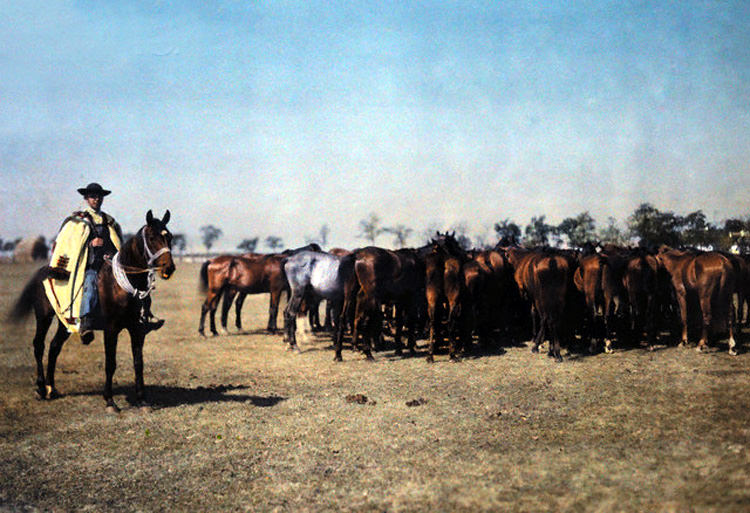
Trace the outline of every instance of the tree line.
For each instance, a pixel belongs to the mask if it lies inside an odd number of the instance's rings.
[[[532,216],[530,222],[523,227],[508,217],[493,224],[494,237],[489,238],[485,235],[470,236],[466,223],[459,223],[446,229],[455,233],[456,238],[465,249],[491,247],[499,242],[504,245],[543,246],[547,245],[560,247],[581,248],[591,243],[609,243],[619,245],[638,245],[646,247],[657,247],[663,244],[673,247],[694,247],[708,249],[750,252],[750,216],[729,218],[718,225],[710,222],[701,209],[682,215],[669,211],[662,211],[649,203],[641,203],[627,219],[623,230],[614,217],[608,217],[604,226],[599,226],[588,211],[564,219],[558,224],[549,224],[545,215]],[[432,222],[420,232],[403,224],[391,226],[384,225],[379,215],[373,212],[359,222],[358,238],[373,246],[381,236],[390,236],[393,247],[405,247],[414,242],[418,245],[428,242],[442,226]],[[262,239],[258,236],[244,238],[235,248],[246,253],[254,252],[263,246],[270,252],[276,252],[284,248],[283,238],[275,235],[268,235]],[[212,223],[199,228],[201,243],[209,253],[224,232]],[[328,248],[330,231],[328,224],[323,224],[317,234],[305,237],[305,243],[315,243]],[[187,246],[187,235],[176,232],[173,236],[173,249],[183,253]],[[0,251],[11,252],[22,239],[0,239]],[[124,234],[125,240],[133,234]]]

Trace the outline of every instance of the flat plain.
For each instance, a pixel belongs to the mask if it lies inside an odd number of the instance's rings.
[[[129,405],[134,380],[128,335],[121,333],[114,398],[123,411],[118,415],[107,414],[102,396],[104,357],[101,335],[88,347],[72,336],[64,347],[58,364],[56,384],[63,397],[49,402],[34,399],[33,318],[18,326],[4,325],[0,339],[0,511],[716,511],[750,511],[750,338],[746,329],[740,336],[740,356],[730,357],[722,340],[707,354],[663,344],[651,353],[641,348],[620,348],[613,354],[564,354],[560,364],[522,344],[450,363],[444,353],[432,365],[425,362],[425,341],[420,339],[418,357],[395,357],[392,350],[378,351],[370,364],[358,353],[345,350],[343,363],[335,363],[329,337],[300,333],[301,355],[287,352],[280,336],[266,333],[268,295],[248,296],[243,312],[244,332],[203,339],[197,332],[202,297],[198,290],[198,263],[179,263],[173,279],[158,282],[153,310],[167,321],[163,329],[148,335],[144,352],[147,393],[154,408],[149,412]],[[7,312],[35,267],[28,265],[0,264],[0,311]]]

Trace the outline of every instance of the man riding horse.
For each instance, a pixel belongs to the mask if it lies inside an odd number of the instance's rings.
[[[84,188],[76,189],[84,198],[86,204],[84,209],[75,212],[65,220],[58,235],[50,269],[59,276],[75,279],[66,268],[69,267],[71,256],[86,267],[81,292],[78,330],[84,344],[88,344],[93,340],[98,310],[98,274],[105,260],[112,257],[122,246],[122,236],[120,227],[113,217],[101,210],[103,198],[111,193],[97,183],[90,183]],[[143,299],[142,320],[147,331],[159,329],[165,321],[154,318],[150,310],[151,298],[148,296]],[[71,298],[68,320],[71,325],[75,322],[74,308],[76,291]],[[78,269],[76,264],[73,268],[73,275]],[[74,292],[76,287],[70,287]]]

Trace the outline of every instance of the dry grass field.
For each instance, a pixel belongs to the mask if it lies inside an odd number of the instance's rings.
[[[431,365],[424,361],[424,340],[419,358],[395,358],[392,351],[377,352],[374,364],[347,350],[342,363],[334,363],[330,342],[324,337],[300,335],[301,355],[286,352],[280,337],[261,332],[267,320],[267,295],[248,297],[243,315],[246,333],[203,339],[197,333],[201,299],[197,289],[198,264],[180,264],[172,280],[158,283],[153,310],[167,321],[164,328],[146,337],[145,380],[154,411],[145,412],[127,404],[134,387],[128,334],[121,334],[115,392],[121,415],[107,414],[101,394],[104,378],[101,334],[90,347],[72,337],[62,349],[56,383],[63,397],[53,401],[34,400],[35,367],[31,344],[33,320],[18,327],[4,326],[0,339],[0,511],[699,511],[750,511],[750,358],[747,331],[740,338],[742,353],[737,357],[727,356],[725,343],[707,354],[663,345],[654,353],[637,348],[592,356],[566,355],[562,365],[523,346],[450,364],[444,353]],[[34,268],[3,264],[0,268],[1,310],[5,313]],[[346,400],[357,393],[367,397],[360,402]]]

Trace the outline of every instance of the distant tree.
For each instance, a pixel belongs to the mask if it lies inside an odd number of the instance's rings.
[[[238,243],[237,249],[239,249],[246,253],[250,253],[254,252],[259,240],[258,236],[250,239],[244,239],[239,245]]]
[[[325,248],[328,244],[328,236],[330,232],[328,225],[324,224],[320,229],[319,233],[317,237],[305,237],[306,243],[311,244],[315,243]]]
[[[514,222],[506,218],[505,220],[495,223],[494,230],[496,233],[500,244],[504,246],[521,244],[521,228]]]
[[[595,221],[587,211],[575,217],[569,217],[564,219],[556,228],[556,232],[567,237],[568,244],[574,248],[582,248],[587,243],[592,243],[596,241],[595,225]]]
[[[623,246],[627,243],[627,239],[620,229],[618,228],[616,219],[613,217],[608,217],[607,222],[607,226],[598,232],[598,239],[603,244],[611,244],[619,246]]]
[[[385,233],[388,233],[394,235],[394,245],[398,247],[398,248],[402,248],[406,246],[406,242],[413,230],[409,228],[402,224],[400,224],[394,227],[385,227],[381,230]]]
[[[525,229],[525,239],[524,244],[529,247],[548,245],[549,243],[549,238],[554,232],[554,227],[545,222],[546,216],[543,215],[538,217],[534,216],[532,217],[530,222]]]
[[[273,253],[277,249],[283,248],[283,241],[281,237],[275,236],[269,236],[265,238],[265,244]]]
[[[373,244],[374,244],[376,237],[384,231],[380,226],[380,218],[373,212],[369,214],[368,218],[360,221],[360,232],[357,236],[359,238],[363,238]]]
[[[681,236],[683,244],[689,246],[715,249],[719,247],[722,234],[720,230],[714,225],[707,221],[704,213],[700,210],[688,214],[682,220],[682,231]]]
[[[172,245],[177,251],[181,253],[185,251],[187,244],[187,239],[184,233],[174,233],[172,240]]]
[[[209,252],[211,248],[216,240],[223,234],[222,230],[218,228],[213,225],[206,225],[199,228],[202,235],[202,241],[207,250]]]
[[[681,242],[680,231],[683,221],[680,217],[671,212],[661,212],[651,204],[647,203],[642,203],[630,216],[627,223],[630,237],[637,238],[640,246],[651,246],[655,247],[664,244],[675,247],[679,246]]]

